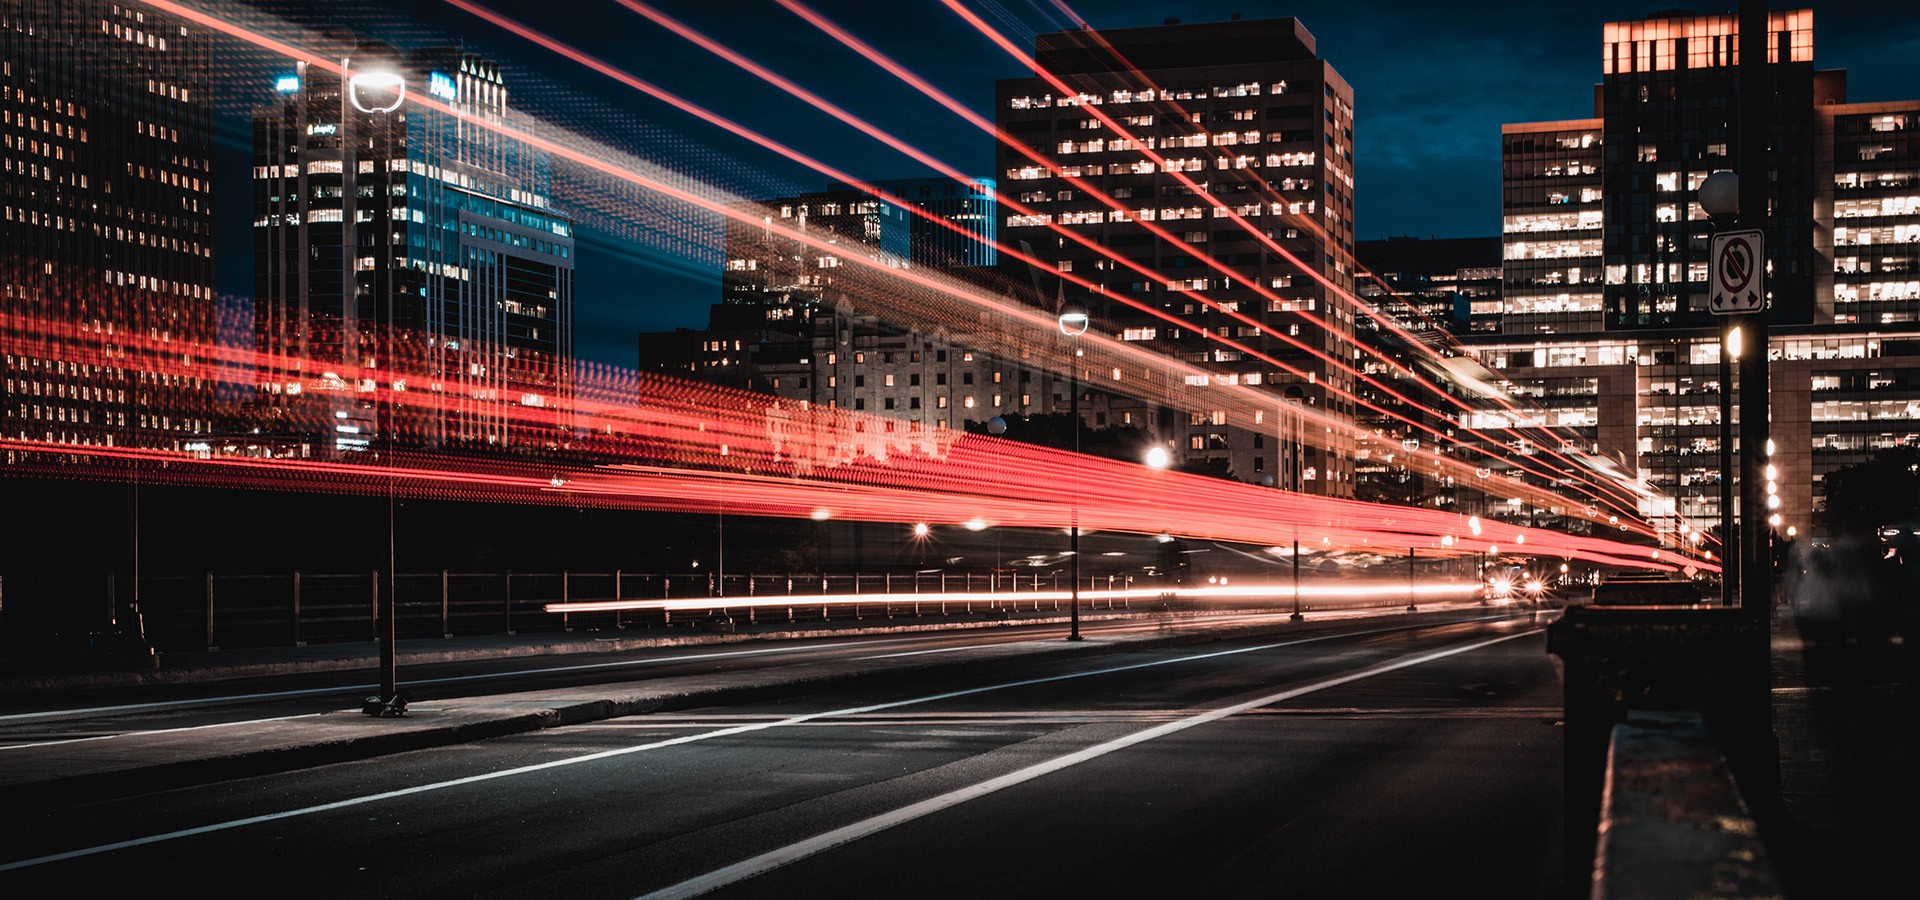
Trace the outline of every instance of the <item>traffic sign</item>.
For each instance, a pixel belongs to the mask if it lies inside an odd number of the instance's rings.
[[[1710,287],[1709,310],[1714,315],[1734,315],[1758,312],[1765,308],[1764,268],[1765,262],[1763,233],[1758,229],[1715,234],[1710,245]]]

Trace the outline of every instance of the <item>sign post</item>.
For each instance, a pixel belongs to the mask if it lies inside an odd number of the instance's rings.
[[[1744,315],[1763,311],[1764,305],[1764,256],[1763,232],[1757,229],[1719,233],[1713,236],[1710,249],[1709,310],[1713,315]]]

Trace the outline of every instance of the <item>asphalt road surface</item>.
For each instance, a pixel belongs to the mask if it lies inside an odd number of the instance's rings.
[[[1360,622],[1344,630],[1014,665],[897,687],[864,686],[773,702],[623,718],[216,785],[43,809],[15,809],[0,858],[0,892],[10,896],[134,891],[157,896],[391,897],[1078,897],[1215,896],[1366,897],[1416,893],[1531,898],[1559,891],[1561,798],[1560,687],[1537,624],[1523,620],[1417,627]]]

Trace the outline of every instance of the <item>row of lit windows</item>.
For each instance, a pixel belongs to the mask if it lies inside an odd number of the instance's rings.
[[[1603,366],[1623,365],[1656,366],[1681,364],[1677,354],[1685,354],[1684,364],[1699,366],[1717,366],[1719,358],[1718,340],[1698,340],[1666,352],[1658,352],[1632,344],[1568,344],[1546,345],[1529,348],[1489,348],[1481,352],[1481,361],[1495,371],[1518,367]],[[1880,358],[1883,351],[1881,338],[1863,337],[1799,338],[1772,341],[1771,360],[1830,360]]]
[[[1833,230],[1835,246],[1866,246],[1875,244],[1920,242],[1920,223],[1861,228],[1851,228],[1837,225]]]
[[[148,79],[147,84],[147,90],[160,96],[183,102],[190,102],[191,93],[189,89],[167,82]]]
[[[1503,231],[1508,234],[1597,229],[1603,226],[1603,214],[1599,209],[1565,212],[1506,216],[1503,223]]]
[[[1920,400],[1904,398],[1900,399],[1865,401],[1816,401],[1811,404],[1811,420],[1815,422],[1893,420],[1903,419],[1907,420],[1920,419]]]
[[[1917,179],[1913,171],[1900,171],[1898,172],[1864,173],[1852,172],[1836,172],[1834,178],[1835,188],[1840,189],[1905,188],[1912,186]]]
[[[1510,314],[1540,314],[1598,312],[1602,310],[1603,302],[1600,294],[1578,294],[1563,293],[1542,297],[1509,296],[1505,304],[1505,311]]]
[[[104,389],[96,385],[71,385],[71,396],[67,382],[48,383],[23,379],[17,382],[9,377],[4,383],[7,393],[18,391],[23,394],[81,401],[113,402],[126,403],[125,389]],[[79,371],[80,365],[75,363],[75,377],[84,377]]]
[[[1865,284],[1835,284],[1835,302],[1842,303],[1851,303],[1865,301],[1896,301],[1920,299],[1920,281],[1896,281],[1892,282],[1872,282]]]
[[[1315,165],[1318,158],[1316,153],[1307,151],[1279,154],[1268,154],[1263,157],[1248,155],[1232,157],[1217,157],[1212,160],[1213,168],[1220,170],[1266,167],[1302,167]],[[1129,163],[1117,163],[1106,166],[1062,167],[1061,174],[1066,177],[1079,177],[1083,175],[1120,174],[1151,174],[1161,169],[1153,162],[1146,159]],[[1033,180],[1055,177],[1051,170],[1036,164],[1007,169],[1006,176],[1009,180]],[[1166,160],[1164,170],[1170,172],[1208,170],[1208,159],[1199,157]]]
[[[1069,225],[1135,221],[1147,222],[1227,218],[1232,215],[1250,218],[1266,215],[1274,216],[1312,214],[1317,211],[1317,202],[1309,200],[1267,204],[1244,204],[1237,207],[1193,207],[1145,208],[1133,210],[1086,210],[1009,216],[1006,221],[1007,228],[1029,227],[1053,224]],[[1207,238],[1205,232],[1188,232],[1185,238],[1191,243],[1205,243]]]
[[[1599,238],[1573,240],[1525,242],[1510,242],[1505,245],[1503,256],[1506,260],[1541,259],[1557,259],[1581,257],[1596,257],[1600,255],[1602,242]]]
[[[1920,214],[1920,195],[1900,196],[1858,200],[1841,200],[1835,202],[1833,214],[1836,219],[1843,218],[1885,216],[1907,216]]]
[[[1208,97],[1225,98],[1261,96],[1263,86],[1256,81],[1231,85],[1189,89],[1116,89],[1105,95],[1082,92],[1074,96],[1055,97],[1051,94],[1009,98],[1009,108],[1019,110],[1048,108],[1056,106],[1100,105],[1106,102],[1120,103],[1185,100]],[[1275,95],[1288,93],[1287,81],[1276,81],[1266,87],[1266,93]]]
[[[7,109],[0,117],[7,125],[24,127],[28,130],[38,131],[70,139],[78,138],[82,143],[87,142],[86,129],[73,125],[34,115],[17,114]]]
[[[1140,149],[1198,148],[1261,143],[1262,132],[1256,130],[1243,132],[1198,133],[1172,137],[1147,136],[1136,139],[1120,138],[1079,141],[1066,140],[1058,143],[1055,150],[1061,155],[1080,153],[1118,152]],[[1277,131],[1267,134],[1267,141],[1274,143],[1300,142],[1311,139]]]

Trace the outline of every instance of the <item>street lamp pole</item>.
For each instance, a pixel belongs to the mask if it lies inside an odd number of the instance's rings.
[[[1299,579],[1300,559],[1300,546],[1297,537],[1293,540],[1292,553],[1292,580],[1293,610],[1289,621],[1298,622],[1303,620],[1300,605],[1300,583]]]
[[[1089,327],[1091,321],[1086,310],[1071,302],[1063,303],[1057,319],[1060,332],[1070,338],[1070,422],[1073,438],[1074,463],[1076,474],[1072,488],[1074,496],[1070,514],[1070,544],[1071,566],[1069,641],[1081,641],[1079,584],[1080,570],[1080,527],[1078,523],[1078,474],[1081,424],[1078,411],[1080,350],[1078,339]]]
[[[362,712],[373,717],[403,716],[408,701],[399,690],[397,676],[397,591],[393,441],[394,414],[392,397],[395,349],[392,271],[393,238],[392,195],[393,114],[405,100],[406,83],[390,53],[375,52],[372,60],[352,60],[343,69],[347,74],[346,94],[351,105],[370,120],[380,116],[382,141],[376,147],[380,194],[375,201],[374,291],[376,324],[382,329],[376,344],[387,384],[382,388],[376,384],[377,436],[387,456],[383,463],[389,475],[387,563],[386,589],[380,592],[378,607],[381,681],[380,694],[363,703]]]
[[[1741,603],[1766,629],[1772,603],[1764,488],[1769,419],[1768,367],[1769,331],[1763,279],[1761,309],[1747,316],[1742,326],[1746,350],[1740,363],[1741,497],[1742,520]],[[1766,0],[1741,0],[1739,30],[1741,60],[1738,81],[1740,88],[1738,156],[1740,216],[1744,229],[1763,229],[1768,217],[1770,106],[1768,63],[1769,17]],[[1764,278],[1765,262],[1755,261],[1759,276]]]

